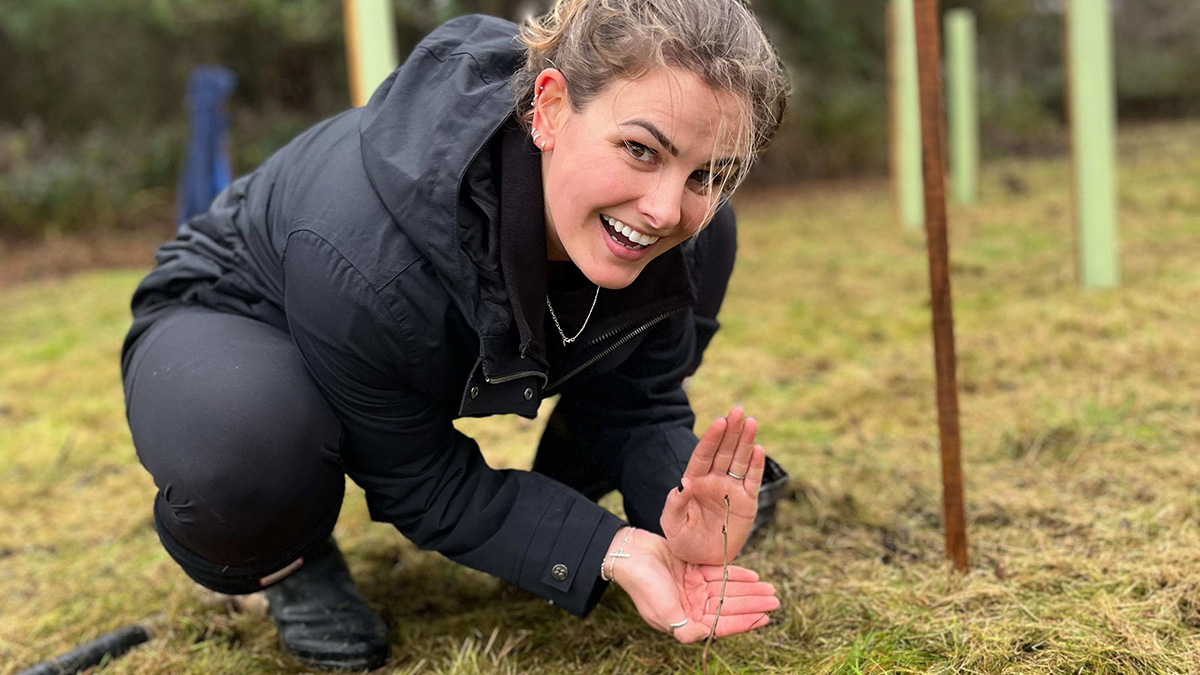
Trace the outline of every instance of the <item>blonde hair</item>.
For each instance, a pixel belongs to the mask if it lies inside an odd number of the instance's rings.
[[[580,111],[614,81],[636,79],[659,67],[670,67],[693,73],[717,92],[727,92],[739,101],[741,128],[736,131],[742,163],[732,175],[723,175],[717,188],[728,195],[741,183],[753,162],[777,131],[785,110],[789,88],[780,59],[744,0],[559,0],[547,15],[526,20],[519,35],[527,50],[524,66],[515,74],[512,84],[515,108],[527,129],[531,123],[536,75],[553,66],[563,73],[573,110]]]

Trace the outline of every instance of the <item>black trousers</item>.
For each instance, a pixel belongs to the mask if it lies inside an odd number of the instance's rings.
[[[182,306],[162,314],[129,350],[124,380],[128,420],[140,462],[152,475],[158,489],[153,506],[156,527],[165,549],[195,581],[226,594],[260,591],[329,537],[341,509],[345,480],[340,452],[341,427],[337,417],[312,381],[299,352],[288,334],[261,321],[196,306]],[[686,245],[697,293],[695,308],[699,345],[691,370],[695,370],[712,335],[734,261],[737,234],[732,215],[725,208],[708,228]],[[549,420],[532,467],[596,500],[616,486],[597,483],[593,458],[575,456],[568,428],[556,411]]]

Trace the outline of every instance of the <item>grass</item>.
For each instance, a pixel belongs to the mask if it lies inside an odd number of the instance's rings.
[[[997,161],[986,168],[980,206],[950,211],[971,573],[953,574],[944,560],[924,241],[893,224],[883,183],[829,185],[743,199],[740,257],[718,335],[690,391],[702,423],[740,402],[760,419],[764,443],[795,477],[774,527],[741,560],[777,584],[783,604],[768,629],[715,644],[711,662],[715,673],[1183,673],[1200,671],[1200,382],[1200,155],[1200,123],[1122,129],[1120,182],[1123,283],[1116,291],[1081,292],[1076,285],[1066,161]],[[101,669],[114,674],[305,672],[278,651],[270,622],[251,612],[236,613],[197,590],[163,553],[150,526],[151,480],[137,463],[124,423],[116,354],[127,323],[126,301],[143,270],[108,270],[0,290],[0,646],[0,673],[8,674],[125,624],[150,618],[161,625],[159,638]],[[700,645],[680,646],[643,626],[626,597],[612,591],[583,623],[518,590],[414,548],[387,526],[369,523],[361,493],[352,486],[337,532],[363,591],[393,628],[394,657],[383,673],[698,673]],[[528,466],[542,422],[507,418],[464,422],[496,466]]]

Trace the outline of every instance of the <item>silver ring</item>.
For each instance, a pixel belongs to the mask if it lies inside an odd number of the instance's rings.
[[[689,620],[685,617],[682,621],[676,623],[668,624],[672,631],[687,624]]]
[[[745,479],[745,475],[739,475],[735,474],[731,471],[726,471],[729,476],[738,480],[743,480]]]

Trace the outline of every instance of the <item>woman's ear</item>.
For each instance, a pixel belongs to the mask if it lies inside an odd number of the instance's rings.
[[[533,142],[544,152],[552,150],[557,136],[561,131],[570,113],[571,109],[564,76],[560,71],[554,68],[548,68],[539,73],[535,81],[534,114],[531,131],[537,135]]]

